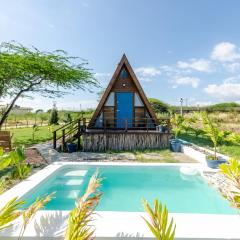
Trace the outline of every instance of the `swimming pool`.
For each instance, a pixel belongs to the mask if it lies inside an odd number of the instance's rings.
[[[143,210],[141,203],[142,199],[146,199],[151,203],[156,197],[166,204],[171,213],[225,214],[236,214],[235,210],[230,207],[229,204],[214,188],[210,187],[200,174],[189,176],[183,175],[180,171],[180,166],[122,166],[109,166],[95,165],[65,166],[59,169],[30,191],[21,197],[27,201],[25,207],[29,206],[36,198],[52,192],[56,192],[55,198],[50,203],[46,205],[46,210],[69,210],[73,208],[76,199],[83,194],[87,186],[89,179],[97,168],[103,180],[101,190],[104,194],[96,211],[142,212]]]

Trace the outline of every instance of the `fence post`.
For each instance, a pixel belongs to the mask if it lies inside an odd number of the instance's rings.
[[[81,142],[80,140],[81,132],[81,121],[79,118],[78,123],[78,129],[77,133],[78,131],[77,136],[77,141],[78,139],[77,144],[78,150],[80,150],[80,146]]]
[[[104,119],[104,130],[106,130],[106,119]]]
[[[53,148],[56,149],[56,143],[57,139],[56,141],[57,135],[55,130],[53,133]]]
[[[125,119],[125,129],[126,133],[128,129],[128,121],[129,120]]]
[[[62,132],[62,150],[64,153],[65,149],[65,129],[63,129]]]
[[[83,129],[85,132],[86,128],[86,118],[83,118]]]

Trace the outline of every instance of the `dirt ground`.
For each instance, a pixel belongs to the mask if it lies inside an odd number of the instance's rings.
[[[38,149],[32,148],[27,148],[25,151],[26,157],[26,161],[31,164],[35,167],[43,166],[47,165],[47,163],[45,159],[41,156],[37,150]]]

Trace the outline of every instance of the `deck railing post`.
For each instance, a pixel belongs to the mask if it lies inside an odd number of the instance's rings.
[[[65,129],[63,129],[62,132],[62,150],[64,153],[65,149],[65,143],[66,145],[65,140]]]
[[[57,138],[57,135],[55,130],[53,133],[53,149],[56,149],[57,145],[56,147]]]
[[[129,120],[125,119],[125,129],[126,133],[128,129],[128,121]]]
[[[83,118],[83,130],[86,131],[86,118]]]
[[[106,119],[104,119],[104,130],[106,130]]]
[[[78,126],[77,137],[77,145],[79,151],[80,149],[80,144],[81,144],[80,140],[81,132],[81,121],[79,118],[78,122]]]
[[[149,128],[148,123],[148,117],[146,120],[147,130],[148,133],[148,126]]]

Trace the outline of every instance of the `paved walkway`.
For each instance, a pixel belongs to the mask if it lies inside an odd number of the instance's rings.
[[[48,163],[52,163],[56,161],[63,161],[67,162],[76,161],[132,161],[136,160],[136,158],[134,154],[130,153],[110,153],[112,154],[104,153],[83,152],[65,153],[60,153],[53,149],[51,143],[41,143],[43,144],[38,144],[34,146]]]

